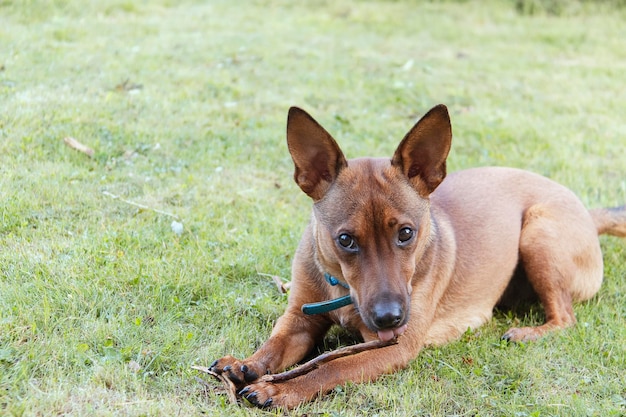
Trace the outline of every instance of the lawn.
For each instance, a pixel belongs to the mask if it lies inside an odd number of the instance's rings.
[[[589,207],[626,204],[626,12],[605,2],[521,1],[523,12],[510,1],[326,1],[292,2],[284,0],[140,1],[17,0],[0,3],[0,416],[106,416],[267,415],[259,410],[229,405],[225,397],[201,385],[191,365],[207,365],[224,354],[247,357],[264,341],[287,303],[268,275],[289,279],[292,255],[309,215],[310,201],[292,181],[292,165],[284,140],[287,108],[295,104],[307,110],[335,136],[348,156],[389,156],[408,129],[431,106],[442,102],[450,108],[454,134],[449,170],[493,164],[520,167],[549,176],[574,190]],[[535,307],[527,314],[498,313],[487,325],[444,347],[427,349],[404,371],[365,385],[347,385],[291,414],[313,416],[618,416],[626,414],[626,241],[602,237],[606,281],[596,298],[575,307],[578,325],[531,344],[511,345],[498,339],[510,325],[540,323],[543,311]],[[91,157],[64,144],[71,137],[95,150]],[[327,341],[331,347],[344,335],[334,331]],[[172,222],[182,223],[182,232],[173,230]]]

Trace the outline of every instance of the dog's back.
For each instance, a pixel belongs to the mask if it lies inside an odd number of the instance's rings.
[[[527,280],[525,265],[529,266],[532,275],[539,266],[558,261],[568,271],[563,283],[568,288],[572,300],[587,299],[596,293],[602,281],[602,259],[595,225],[591,216],[573,192],[557,183],[539,175],[517,169],[486,167],[471,169],[450,174],[431,196],[433,217],[440,226],[452,228],[456,243],[455,269],[441,308],[447,311],[454,310],[454,320],[450,320],[449,314],[442,317],[441,323],[434,322],[429,337],[429,343],[443,343],[457,337],[468,328],[478,327],[491,317],[493,306],[499,303],[512,278]],[[546,253],[545,259],[537,259],[541,253]]]

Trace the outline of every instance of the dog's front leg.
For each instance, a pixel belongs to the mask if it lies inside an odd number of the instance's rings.
[[[311,351],[315,344],[325,333],[331,324],[318,316],[306,316],[298,309],[290,306],[282,316],[278,319],[270,337],[253,355],[244,360],[239,360],[231,356],[226,356],[215,361],[210,368],[213,372],[226,375],[238,388],[242,388],[249,383],[256,380],[262,375],[279,372],[301,360]]]
[[[339,358],[325,363],[305,374],[294,378],[279,382],[272,382],[263,378],[249,385],[242,390],[241,395],[254,404],[260,407],[277,407],[291,409],[304,402],[311,400],[317,396],[331,391],[334,387],[350,382],[356,383],[373,381],[381,375],[394,372],[407,366],[410,360],[416,357],[422,346],[418,340],[410,335],[405,334],[399,337],[398,344],[363,352],[349,356]]]

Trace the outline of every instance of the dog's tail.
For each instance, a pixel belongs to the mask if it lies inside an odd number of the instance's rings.
[[[626,206],[620,206],[622,207],[608,208],[602,208],[590,210],[590,213],[598,231],[598,234],[607,234],[626,238]]]

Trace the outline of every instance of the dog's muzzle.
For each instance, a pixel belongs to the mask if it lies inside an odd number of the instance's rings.
[[[394,301],[386,301],[377,302],[372,309],[372,320],[377,329],[391,329],[399,326],[405,317],[401,303]]]
[[[408,317],[408,304],[401,301],[400,297],[389,294],[383,294],[374,303],[369,312],[370,326],[377,334],[380,340],[387,341],[403,333],[406,329],[406,324]]]

